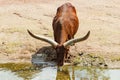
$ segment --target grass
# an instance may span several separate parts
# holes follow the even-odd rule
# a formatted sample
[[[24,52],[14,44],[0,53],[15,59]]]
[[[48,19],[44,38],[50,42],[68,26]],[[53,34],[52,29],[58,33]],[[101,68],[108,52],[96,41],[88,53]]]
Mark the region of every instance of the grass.
[[[2,53],[12,54],[15,53],[25,54],[32,53],[36,51],[36,47],[35,44],[38,44],[33,42],[35,41],[31,42],[33,40],[30,41],[25,39],[24,41],[20,40],[13,41],[5,42],[5,43],[1,45],[0,49]],[[28,41],[28,42],[27,43],[27,41]]]
[[[28,34],[27,32],[27,28],[30,29],[32,28],[30,27],[25,27],[25,25],[20,27],[21,26],[14,25],[16,26],[0,26],[0,49],[1,53],[13,54],[14,53],[21,53],[19,54],[23,53],[23,54],[25,53],[26,55],[26,51],[33,52],[37,51],[36,50],[36,48],[35,44],[37,44],[36,41],[32,40],[32,39]],[[31,30],[38,32],[37,30],[39,29],[35,28]]]
[[[115,57],[111,57],[111,61],[113,62],[116,61],[120,61],[120,56],[113,56]]]
[[[7,70],[12,70],[10,71],[16,72],[17,75],[23,78],[25,79],[23,80],[30,80],[31,77],[32,79],[33,74],[37,73],[38,72],[35,68],[34,66],[29,63],[7,63],[5,64],[0,64],[0,68],[3,68]]]
[[[19,42],[11,42],[7,43],[1,47],[1,51],[8,54],[16,53],[17,47],[21,45],[21,43]]]

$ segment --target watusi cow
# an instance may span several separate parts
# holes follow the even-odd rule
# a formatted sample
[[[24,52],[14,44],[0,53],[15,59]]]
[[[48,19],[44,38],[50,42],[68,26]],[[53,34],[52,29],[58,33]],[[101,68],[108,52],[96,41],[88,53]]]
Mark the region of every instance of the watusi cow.
[[[89,36],[90,35],[90,31],[88,31],[88,32],[84,37],[80,38],[78,38],[74,39],[74,35],[75,35],[78,29],[79,25],[79,21],[77,16],[75,7],[70,3],[66,3],[64,4],[59,7],[58,8],[55,16],[53,20],[52,27],[53,25],[54,40],[51,39],[44,36],[42,36],[34,34],[28,30],[28,33],[33,37],[40,40],[47,42],[53,46],[56,51],[57,55],[57,64],[58,66],[62,66],[64,63],[64,61],[67,56],[69,50],[69,46],[74,43],[75,43],[86,40]]]

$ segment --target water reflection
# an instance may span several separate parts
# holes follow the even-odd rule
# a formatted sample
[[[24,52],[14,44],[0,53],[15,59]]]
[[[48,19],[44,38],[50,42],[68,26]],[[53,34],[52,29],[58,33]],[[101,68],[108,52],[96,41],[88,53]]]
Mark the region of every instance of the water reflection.
[[[105,74],[106,72],[109,77],[109,80],[119,80],[120,78],[120,70],[116,69],[112,69],[111,70],[107,70],[106,69]]]
[[[55,80],[56,78],[57,68],[55,67],[47,67],[42,69],[41,68],[41,72],[37,74],[34,75],[33,79],[30,80]]]
[[[60,69],[62,70],[57,70],[57,67],[53,66],[55,67],[36,67],[32,65],[29,63],[17,63],[19,64],[11,63],[7,63],[5,64],[0,64],[0,80],[119,80],[120,78],[119,73],[120,75],[120,69],[101,69],[93,67],[92,68],[90,67],[78,67],[68,66],[64,66]]]
[[[18,76],[13,72],[12,73],[9,69],[8,71],[0,69],[0,80],[24,80],[24,79]]]
[[[109,76],[105,76],[104,74],[104,70],[100,69],[90,68],[86,67],[88,68],[73,67],[72,67],[66,66],[68,67],[64,67],[62,71],[58,71],[57,73],[57,77],[56,80],[109,80]]]

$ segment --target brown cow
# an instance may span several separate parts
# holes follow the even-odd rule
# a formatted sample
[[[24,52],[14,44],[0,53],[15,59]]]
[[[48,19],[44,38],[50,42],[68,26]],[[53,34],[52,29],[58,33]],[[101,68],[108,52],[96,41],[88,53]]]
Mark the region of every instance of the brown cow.
[[[74,43],[86,40],[89,37],[90,31],[83,37],[81,38],[73,39],[75,34],[76,33],[78,29],[79,23],[75,8],[71,3],[66,3],[64,4],[57,9],[57,11],[56,15],[53,20],[53,25],[52,23],[54,34],[54,40],[52,40],[48,38],[43,36],[39,36],[32,33],[28,30],[28,33],[33,37],[37,39],[45,41],[49,43],[55,48],[57,55],[57,62],[58,66],[62,66],[64,62],[64,60],[67,56],[69,49],[69,45],[73,44]]]

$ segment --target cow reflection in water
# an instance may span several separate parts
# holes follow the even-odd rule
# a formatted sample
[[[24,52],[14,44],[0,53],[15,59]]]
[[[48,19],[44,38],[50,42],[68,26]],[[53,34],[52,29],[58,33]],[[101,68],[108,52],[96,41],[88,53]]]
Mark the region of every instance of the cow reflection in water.
[[[66,67],[60,71],[59,69],[57,72],[56,80],[75,80],[74,71],[74,70],[73,68],[71,74],[68,69],[68,67]]]
[[[57,73],[56,80],[110,80],[110,78],[104,74],[104,68],[103,70],[101,69],[100,69],[96,68],[98,69],[94,68],[85,68],[81,67],[80,69],[80,67],[78,68],[66,66],[67,67],[64,67],[61,71],[57,71]]]

